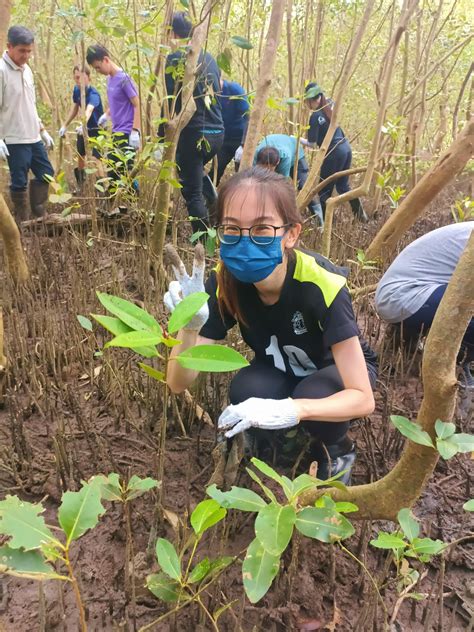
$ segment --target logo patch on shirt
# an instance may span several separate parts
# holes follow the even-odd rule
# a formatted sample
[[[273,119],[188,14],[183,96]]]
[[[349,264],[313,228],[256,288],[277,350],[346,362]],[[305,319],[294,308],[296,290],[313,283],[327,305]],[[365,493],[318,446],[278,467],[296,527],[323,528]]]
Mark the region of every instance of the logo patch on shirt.
[[[292,319],[293,328],[295,335],[300,335],[308,332],[304,321],[302,313],[300,311],[296,311],[293,315],[291,321]]]
[[[324,125],[326,123],[326,119],[322,116],[318,116],[318,122],[320,125]]]

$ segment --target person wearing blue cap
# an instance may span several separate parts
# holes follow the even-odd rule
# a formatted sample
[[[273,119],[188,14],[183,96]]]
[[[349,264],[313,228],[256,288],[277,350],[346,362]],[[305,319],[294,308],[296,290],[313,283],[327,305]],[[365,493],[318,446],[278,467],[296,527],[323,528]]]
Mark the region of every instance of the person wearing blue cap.
[[[309,170],[308,164],[305,157],[303,148],[298,144],[296,137],[283,134],[272,134],[266,136],[259,144],[256,149],[254,160],[254,164],[264,168],[270,169],[286,177],[293,178],[295,166],[297,170],[297,182],[298,190],[301,190],[306,182],[308,176]],[[316,199],[312,199],[308,205],[309,210],[322,227],[324,221],[321,205]]]
[[[179,178],[182,186],[182,192],[191,221],[193,233],[207,231],[208,223],[208,212],[205,197],[210,205],[218,197],[208,176],[204,174],[204,165],[214,157],[221,147],[224,140],[224,126],[220,104],[216,96],[220,90],[220,72],[216,62],[210,53],[201,51],[199,55],[193,96],[196,104],[196,110],[188,123],[181,133],[178,141],[176,157]],[[171,22],[172,40],[179,41],[179,48],[167,56],[165,79],[167,94],[175,98],[170,109],[176,113],[181,112],[181,82],[180,78],[186,57],[185,45],[191,36],[193,26],[186,12],[175,12]],[[159,126],[158,136],[163,138],[166,121]]]
[[[311,147],[321,146],[330,124],[332,115],[333,104],[332,100],[326,98],[320,86],[315,81],[306,85],[304,100],[309,109],[313,111],[309,121],[308,138],[300,140],[303,145]],[[350,169],[352,160],[352,152],[350,144],[341,127],[337,127],[320,170],[320,177],[321,181],[338,172]],[[334,187],[340,195],[351,190],[348,176],[344,176],[325,186],[319,193],[319,197],[324,215],[325,214],[326,202],[332,194]],[[368,217],[359,198],[355,198],[350,201],[351,208],[355,217],[362,222],[368,222]]]

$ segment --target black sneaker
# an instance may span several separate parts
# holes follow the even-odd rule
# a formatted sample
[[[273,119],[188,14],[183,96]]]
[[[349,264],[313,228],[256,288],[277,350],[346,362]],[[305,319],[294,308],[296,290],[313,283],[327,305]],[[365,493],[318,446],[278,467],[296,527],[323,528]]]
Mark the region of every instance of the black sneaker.
[[[318,449],[317,454],[314,459],[318,465],[316,477],[321,480],[326,480],[344,472],[337,480],[346,485],[350,485],[351,481],[351,474],[352,468],[356,459],[356,453],[355,446],[347,437],[343,437],[339,442],[331,445],[325,445],[326,449],[321,452],[321,448]],[[326,450],[331,460],[327,459]]]

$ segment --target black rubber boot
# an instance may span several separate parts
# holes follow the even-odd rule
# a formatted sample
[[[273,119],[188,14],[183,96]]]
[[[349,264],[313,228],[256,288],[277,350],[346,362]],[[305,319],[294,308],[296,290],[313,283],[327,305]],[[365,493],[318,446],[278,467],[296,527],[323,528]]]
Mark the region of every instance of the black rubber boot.
[[[13,212],[15,220],[18,225],[23,221],[28,220],[30,216],[30,209],[28,201],[28,192],[25,190],[10,190],[10,196],[12,201],[13,207]]]
[[[29,194],[31,211],[34,217],[39,218],[44,216],[46,211],[45,206],[48,199],[48,193],[49,185],[47,182],[43,182],[36,180],[30,180],[29,187]]]
[[[350,485],[351,477],[351,471],[356,458],[355,446],[346,434],[336,444],[325,445],[326,451],[321,445],[317,446],[313,449],[314,460],[318,462],[317,478],[321,480],[326,480],[331,477],[335,476],[341,472],[346,471],[338,480],[346,485]],[[328,462],[327,455],[329,455],[330,459]]]
[[[74,191],[74,195],[82,194],[84,186],[86,173],[85,175],[85,169],[80,169],[76,167],[74,170],[74,173],[77,184],[76,190]]]
[[[356,219],[363,223],[368,223],[369,219],[365,211],[359,198],[356,198],[349,201],[354,215]]]

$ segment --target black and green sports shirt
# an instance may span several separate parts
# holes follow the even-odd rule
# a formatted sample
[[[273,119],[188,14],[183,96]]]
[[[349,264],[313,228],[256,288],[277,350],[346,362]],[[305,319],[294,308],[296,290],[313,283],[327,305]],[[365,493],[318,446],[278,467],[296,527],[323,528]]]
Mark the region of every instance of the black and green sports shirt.
[[[266,305],[262,302],[254,285],[237,282],[238,298],[246,324],[238,322],[244,340],[255,353],[255,359],[275,367],[280,370],[298,377],[303,377],[335,362],[330,348],[335,344],[360,334],[352,308],[352,304],[345,278],[337,267],[317,254],[308,251],[294,250],[289,257],[287,272],[278,302],[272,305]],[[210,315],[208,320],[201,330],[200,335],[213,340],[222,340],[229,329],[237,323],[229,313],[221,317],[216,296],[217,288],[216,273],[212,272],[206,283],[206,291],[210,296],[208,303]],[[360,340],[367,364],[376,367],[376,356],[364,340]]]

